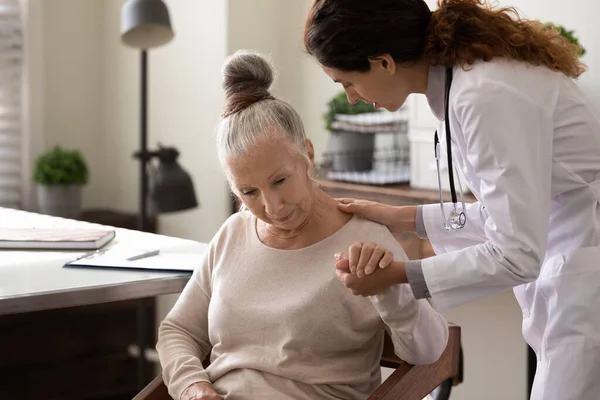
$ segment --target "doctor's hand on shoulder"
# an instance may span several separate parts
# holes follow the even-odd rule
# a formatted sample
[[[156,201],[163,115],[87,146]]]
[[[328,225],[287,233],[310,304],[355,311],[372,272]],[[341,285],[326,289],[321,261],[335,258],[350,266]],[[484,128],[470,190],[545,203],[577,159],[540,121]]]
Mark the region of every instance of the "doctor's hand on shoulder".
[[[351,245],[347,253],[339,253],[335,255],[336,263],[335,262],[336,277],[355,295],[366,296],[370,296],[378,294],[393,285],[406,282],[406,274],[403,262],[399,261],[394,261],[392,252],[373,242],[366,242],[364,243],[355,243]]]
[[[183,392],[181,396],[181,400],[224,400],[215,390],[212,385],[208,382],[196,382],[186,388]]]
[[[338,198],[338,208],[347,213],[357,214],[365,218],[386,226],[394,234],[398,234],[406,232],[413,232],[416,230],[415,221],[417,206],[393,206],[371,201],[348,198]]]

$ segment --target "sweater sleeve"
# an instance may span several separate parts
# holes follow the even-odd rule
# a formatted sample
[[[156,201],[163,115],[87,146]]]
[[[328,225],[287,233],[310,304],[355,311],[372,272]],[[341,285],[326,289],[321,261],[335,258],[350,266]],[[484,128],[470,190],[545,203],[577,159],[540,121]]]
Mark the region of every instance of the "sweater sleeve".
[[[183,391],[190,385],[196,382],[210,382],[209,377],[203,367],[202,362],[212,349],[208,334],[208,309],[211,291],[210,279],[212,268],[211,263],[212,245],[205,254],[201,267],[194,272],[174,306],[159,326],[157,349],[161,365],[163,369],[162,375],[170,395],[176,400],[180,399]]]
[[[372,303],[380,315],[393,342],[396,355],[403,360],[414,365],[420,365],[433,363],[437,361],[447,346],[448,338],[448,325],[445,319],[432,305],[427,299],[416,300],[409,285],[394,285],[384,292],[370,297]]]
[[[392,285],[381,293],[368,297],[379,314],[394,344],[396,355],[406,362],[415,365],[429,364],[437,361],[447,346],[448,338],[448,324],[445,318],[437,311],[427,298],[416,299],[411,286],[407,284]],[[400,245],[384,226],[371,234],[374,240],[394,253],[394,259],[407,261],[408,258]]]

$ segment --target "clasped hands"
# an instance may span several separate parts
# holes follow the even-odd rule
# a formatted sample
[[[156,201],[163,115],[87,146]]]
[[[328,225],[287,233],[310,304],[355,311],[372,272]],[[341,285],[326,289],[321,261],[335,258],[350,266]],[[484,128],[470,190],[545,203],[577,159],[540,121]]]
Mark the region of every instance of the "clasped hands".
[[[406,282],[406,275],[403,261],[394,261],[392,252],[377,244],[372,242],[359,243],[351,244],[347,253],[341,253],[335,254],[335,271],[338,278],[354,295],[369,296],[380,293],[392,285]]]

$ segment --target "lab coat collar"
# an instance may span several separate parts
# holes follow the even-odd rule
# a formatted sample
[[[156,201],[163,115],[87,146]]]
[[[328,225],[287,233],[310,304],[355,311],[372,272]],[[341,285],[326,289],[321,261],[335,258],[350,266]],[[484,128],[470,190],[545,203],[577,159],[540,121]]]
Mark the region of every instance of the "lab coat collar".
[[[445,68],[442,66],[429,66],[428,81],[426,97],[432,111],[436,118],[441,122],[444,118],[444,97],[445,75]]]

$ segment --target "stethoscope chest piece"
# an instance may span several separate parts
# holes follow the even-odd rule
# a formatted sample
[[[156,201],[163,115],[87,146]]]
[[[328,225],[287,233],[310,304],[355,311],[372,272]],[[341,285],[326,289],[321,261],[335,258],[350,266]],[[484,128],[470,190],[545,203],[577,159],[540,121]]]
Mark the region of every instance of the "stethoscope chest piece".
[[[464,212],[458,212],[454,210],[451,210],[449,214],[448,222],[449,228],[454,230],[463,228],[465,226],[466,222],[466,216]]]

